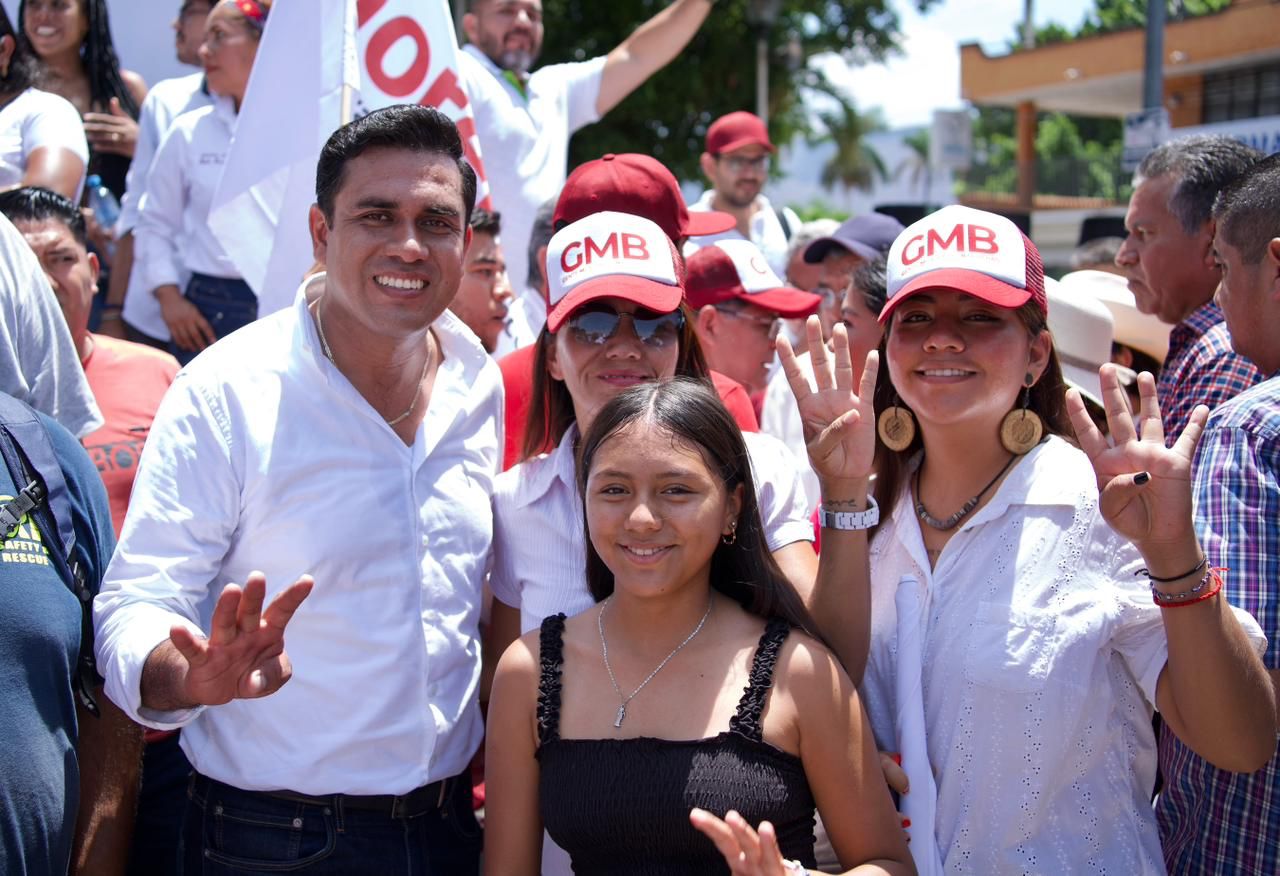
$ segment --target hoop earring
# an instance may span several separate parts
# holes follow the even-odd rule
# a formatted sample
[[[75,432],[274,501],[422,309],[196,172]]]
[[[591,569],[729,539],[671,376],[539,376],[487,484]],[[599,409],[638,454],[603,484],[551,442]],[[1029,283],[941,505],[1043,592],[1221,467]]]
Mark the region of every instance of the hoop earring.
[[[895,403],[882,412],[877,421],[877,433],[882,443],[892,451],[901,452],[911,445],[916,435],[916,423],[910,410],[899,404],[895,397]]]
[[[736,529],[737,525],[736,521],[730,522],[730,531],[727,535],[722,534],[721,540],[724,545],[730,546],[736,543],[737,537]]]
[[[1022,408],[1008,412],[1003,419],[1000,428],[1000,439],[1003,447],[1009,452],[1016,455],[1024,455],[1040,443],[1043,433],[1043,422],[1037,413],[1029,410],[1029,401],[1030,389],[1034,382],[1034,376],[1029,372],[1025,376]]]

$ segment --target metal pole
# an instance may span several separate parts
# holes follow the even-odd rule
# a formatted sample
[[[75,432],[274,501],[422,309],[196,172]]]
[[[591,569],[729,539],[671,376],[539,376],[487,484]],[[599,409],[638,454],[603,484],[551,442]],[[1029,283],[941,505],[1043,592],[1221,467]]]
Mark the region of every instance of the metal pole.
[[[769,112],[768,89],[768,30],[762,27],[757,35],[756,48],[756,90],[757,102],[756,115],[761,117],[767,129]]]
[[[1148,0],[1147,8],[1143,94],[1143,109],[1155,109],[1163,106],[1163,51],[1166,14],[1165,0]]]

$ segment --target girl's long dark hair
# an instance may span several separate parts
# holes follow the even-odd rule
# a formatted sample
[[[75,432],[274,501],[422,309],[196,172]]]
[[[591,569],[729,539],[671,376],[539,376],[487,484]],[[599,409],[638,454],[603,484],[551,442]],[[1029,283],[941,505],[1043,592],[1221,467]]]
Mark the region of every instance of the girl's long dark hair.
[[[710,580],[712,588],[734,600],[747,611],[762,618],[780,617],[816,637],[815,624],[768,548],[756,496],[749,457],[742,433],[710,384],[703,380],[678,377],[631,387],[609,401],[596,416],[578,448],[576,471],[579,491],[585,506],[587,482],[596,452],[604,442],[632,424],[644,422],[670,433],[675,439],[699,450],[710,470],[720,476],[727,492],[742,486],[742,505],[736,529],[736,539],[732,544],[718,543],[711,561]],[[584,512],[588,586],[596,602],[607,598],[614,591],[614,576],[593,547],[590,536],[591,521]]]
[[[82,62],[89,81],[91,101],[96,111],[106,112],[111,97],[117,98],[123,110],[136,120],[139,113],[139,106],[121,76],[120,66],[111,35],[106,0],[77,0],[83,7],[89,27],[80,50]],[[35,53],[25,34],[25,14],[26,0],[21,0],[18,11],[18,44],[25,53],[35,57]]]
[[[1041,417],[1046,435],[1057,435],[1075,443],[1074,433],[1065,404],[1066,385],[1056,351],[1051,347],[1048,363],[1041,377],[1030,389],[1027,407]],[[908,473],[909,459],[923,447],[921,433],[918,428],[910,446],[901,451],[893,451],[884,445],[877,434],[874,470],[876,474],[872,493],[881,509],[880,519],[882,523],[891,519],[895,504]],[[880,372],[874,395],[874,406],[877,419],[883,411],[894,405],[905,407],[892,383],[888,367],[883,367]],[[1015,310],[1033,339],[1048,330],[1045,316],[1034,302],[1030,301]],[[881,362],[887,362],[886,351],[896,314],[886,325],[880,348]]]
[[[520,462],[556,448],[576,418],[571,395],[563,382],[552,377],[548,369],[548,352],[556,336],[548,331],[545,323],[535,344],[530,405],[524,428],[520,456]],[[709,381],[710,374],[693,326],[696,318],[683,301],[679,306],[686,319],[677,343],[679,351],[675,372],[676,376],[696,378]]]

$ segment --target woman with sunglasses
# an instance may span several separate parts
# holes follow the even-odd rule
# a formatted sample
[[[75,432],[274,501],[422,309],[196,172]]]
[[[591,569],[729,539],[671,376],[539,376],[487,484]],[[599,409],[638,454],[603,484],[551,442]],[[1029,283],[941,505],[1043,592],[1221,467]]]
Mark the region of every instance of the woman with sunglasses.
[[[148,178],[147,193],[134,234],[134,271],[142,273],[141,285],[157,298],[172,352],[183,365],[219,338],[257,319],[258,299],[209,227],[209,211],[233,138],[237,120],[272,0],[219,0],[210,13],[199,54],[214,103],[178,116],[156,152]],[[179,284],[187,276],[185,291]]]
[[[871,543],[871,649],[861,689],[876,738],[883,750],[899,751],[909,782],[897,788],[911,827],[911,849],[922,872],[1004,873],[1165,872],[1150,799],[1157,762],[1149,712],[1157,707],[1180,739],[1226,770],[1250,771],[1265,762],[1274,750],[1275,718],[1271,686],[1253,648],[1261,631],[1247,614],[1233,615],[1219,595],[1219,570],[1207,569],[1190,521],[1190,462],[1204,411],[1174,448],[1165,450],[1152,381],[1144,377],[1141,440],[1137,438],[1114,373],[1103,372],[1107,411],[1117,446],[1109,450],[1076,397],[1070,410],[1088,456],[1071,444],[1061,369],[1048,330],[1043,271],[1036,247],[1005,218],[963,207],[946,207],[903,231],[889,252],[883,347],[888,376],[876,388],[879,435],[874,492],[883,516]],[[798,395],[808,392],[788,350],[782,356]],[[806,417],[811,432],[834,418]]]

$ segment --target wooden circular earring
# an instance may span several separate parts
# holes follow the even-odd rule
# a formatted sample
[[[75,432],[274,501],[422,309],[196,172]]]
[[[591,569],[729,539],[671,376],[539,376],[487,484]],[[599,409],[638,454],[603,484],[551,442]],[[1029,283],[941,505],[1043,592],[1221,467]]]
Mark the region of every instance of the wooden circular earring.
[[[888,448],[899,453],[909,447],[915,438],[916,426],[911,410],[896,404],[882,411],[877,421],[877,433],[882,443]]]
[[[1017,455],[1024,455],[1040,443],[1043,433],[1043,422],[1037,413],[1028,409],[1030,389],[1034,382],[1034,377],[1029,371],[1025,377],[1024,384],[1023,405],[1018,409],[1012,410],[1003,418],[1000,429],[1000,439],[1003,446],[1008,452]]]

